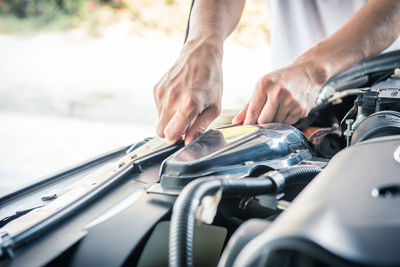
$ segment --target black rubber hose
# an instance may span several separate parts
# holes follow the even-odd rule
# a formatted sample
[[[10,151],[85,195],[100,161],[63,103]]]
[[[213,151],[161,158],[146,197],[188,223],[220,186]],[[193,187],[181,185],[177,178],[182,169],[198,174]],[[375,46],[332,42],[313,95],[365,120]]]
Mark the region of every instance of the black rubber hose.
[[[214,193],[221,189],[223,193],[231,195],[262,194],[273,193],[276,189],[275,185],[270,179],[262,178],[244,178],[240,179],[212,178],[203,178],[195,180],[190,183],[183,189],[174,205],[173,210],[170,227],[169,240],[169,266],[178,267],[189,267],[193,266],[193,240],[196,210],[200,204],[203,197]]]
[[[289,185],[297,183],[309,183],[321,170],[321,168],[314,167],[308,166],[298,166],[279,171],[280,174],[282,174],[285,180],[285,185]]]
[[[193,240],[196,211],[200,204],[203,197],[214,193],[221,189],[223,194],[246,196],[244,195],[253,195],[268,194],[277,192],[279,186],[272,176],[264,176],[257,178],[249,178],[235,179],[217,178],[213,177],[209,178],[201,178],[193,181],[186,186],[180,194],[174,205],[171,220],[169,238],[169,267],[189,267],[193,266]],[[303,166],[289,168],[278,172],[284,180],[283,186],[301,182],[309,182],[314,176],[320,172],[319,168]]]

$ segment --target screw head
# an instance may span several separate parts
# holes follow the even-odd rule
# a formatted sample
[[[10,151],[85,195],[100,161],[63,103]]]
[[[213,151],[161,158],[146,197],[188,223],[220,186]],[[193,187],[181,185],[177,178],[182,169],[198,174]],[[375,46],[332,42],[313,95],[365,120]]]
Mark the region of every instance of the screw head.
[[[350,125],[354,123],[354,120],[352,119],[346,119],[345,123],[348,125]]]

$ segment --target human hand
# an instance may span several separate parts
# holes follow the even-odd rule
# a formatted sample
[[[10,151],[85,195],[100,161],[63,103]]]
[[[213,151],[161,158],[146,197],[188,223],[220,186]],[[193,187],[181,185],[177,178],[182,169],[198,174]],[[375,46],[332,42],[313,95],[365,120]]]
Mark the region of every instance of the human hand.
[[[295,63],[286,67],[265,75],[258,82],[249,103],[235,116],[232,122],[237,123],[244,122],[244,124],[260,124],[272,122],[280,122],[289,124],[293,124],[302,118],[306,117],[313,106],[317,97],[319,90],[326,79],[325,70],[317,68],[311,63],[307,62],[305,63]]]
[[[185,136],[185,143],[187,144],[200,134],[204,132],[209,124],[219,115],[221,107],[222,87],[222,48],[213,44],[202,42],[188,42],[184,47],[177,61],[155,86],[153,92],[159,119],[157,127],[157,134],[161,137],[165,137],[169,143],[174,143],[180,140]]]

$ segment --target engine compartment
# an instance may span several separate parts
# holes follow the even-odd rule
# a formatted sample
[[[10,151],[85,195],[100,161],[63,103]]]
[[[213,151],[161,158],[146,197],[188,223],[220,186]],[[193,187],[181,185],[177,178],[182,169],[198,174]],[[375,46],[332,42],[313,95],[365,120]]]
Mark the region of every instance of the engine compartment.
[[[36,265],[59,266],[217,266],[399,266],[400,259],[397,249],[400,245],[400,218],[396,212],[400,202],[400,186],[398,174],[400,170],[400,51],[376,57],[328,81],[321,90],[316,105],[307,117],[292,126],[275,123],[254,126],[232,125],[207,131],[185,147],[180,143],[170,146],[158,138],[147,139],[108,157],[95,160],[0,198],[0,264],[5,266]]]

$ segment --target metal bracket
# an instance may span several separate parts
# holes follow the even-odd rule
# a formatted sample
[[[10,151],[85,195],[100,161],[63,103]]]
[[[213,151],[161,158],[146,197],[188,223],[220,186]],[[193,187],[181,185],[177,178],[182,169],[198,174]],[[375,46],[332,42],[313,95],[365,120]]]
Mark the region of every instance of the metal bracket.
[[[14,249],[13,251],[14,243],[11,237],[8,233],[1,233],[0,253],[0,258],[4,257],[2,256],[7,256],[10,258],[14,258],[15,256]]]

